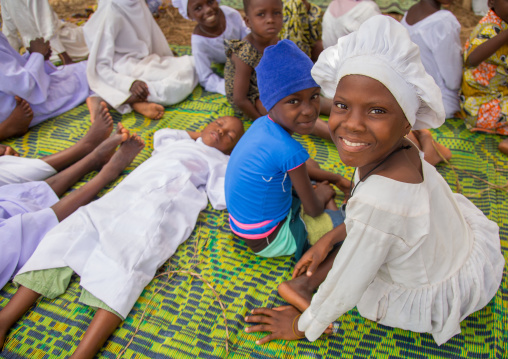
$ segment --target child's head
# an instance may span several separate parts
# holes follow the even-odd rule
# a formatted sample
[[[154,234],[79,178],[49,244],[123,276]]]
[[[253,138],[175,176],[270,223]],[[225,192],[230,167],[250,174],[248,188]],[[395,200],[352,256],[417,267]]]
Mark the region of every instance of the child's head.
[[[217,0],[173,0],[172,2],[173,6],[177,8],[182,16],[186,19],[197,21],[198,23],[207,27],[212,27],[219,22],[219,5]]]
[[[230,154],[237,143],[244,133],[244,129],[242,121],[236,117],[227,116],[221,117],[209,124],[201,131],[202,142],[209,146],[217,149],[226,154]]]
[[[504,0],[488,0],[488,7],[496,13],[504,22],[508,22],[508,1]]]
[[[440,126],[444,121],[445,115],[440,91],[431,76],[426,73],[421,61],[418,48],[410,39],[407,32],[400,23],[386,16],[379,15],[368,20],[355,32],[340,39],[337,44],[325,50],[312,70],[312,75],[322,87],[325,96],[334,98],[329,123],[331,133],[342,160],[346,165],[358,167],[380,161],[399,146],[403,138],[411,129],[422,129]]]
[[[266,48],[263,56],[256,69],[260,100],[269,113],[270,118],[291,133],[310,134],[319,115],[320,103],[320,88],[311,75],[311,71],[313,64],[309,57],[304,53],[290,40],[283,40],[274,45]]]
[[[243,0],[244,6],[245,16],[244,18],[246,26],[250,28],[252,34],[262,39],[267,40],[277,37],[282,28],[283,22],[283,5],[281,0]]]

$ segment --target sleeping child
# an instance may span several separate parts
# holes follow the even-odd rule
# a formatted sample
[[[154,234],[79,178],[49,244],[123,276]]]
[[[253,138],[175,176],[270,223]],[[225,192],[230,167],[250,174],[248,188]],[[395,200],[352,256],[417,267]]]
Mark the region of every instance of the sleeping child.
[[[88,206],[82,207],[46,235],[31,258],[13,280],[21,285],[15,295],[0,313],[0,346],[2,346],[9,329],[40,296],[54,298],[65,292],[74,271],[81,277],[82,294],[80,299],[82,303],[98,308],[93,320],[73,355],[80,358],[92,358],[117,327],[128,315],[146,285],[151,281],[157,270],[191,234],[199,214],[208,204],[207,196],[215,209],[225,209],[224,178],[230,152],[244,132],[242,121],[233,117],[221,117],[211,123],[200,133],[169,129],[158,130],[154,135],[154,150],[151,157],[139,166],[120,183],[116,188]]]
[[[173,6],[177,7],[181,15],[185,18],[198,22],[191,36],[192,54],[194,58],[196,70],[201,86],[207,91],[219,93],[226,96],[225,84],[225,80],[213,71],[211,67],[212,63],[217,63],[226,64],[226,58],[224,40],[242,40],[249,32],[239,12],[227,6],[220,6],[217,0],[173,0]]]

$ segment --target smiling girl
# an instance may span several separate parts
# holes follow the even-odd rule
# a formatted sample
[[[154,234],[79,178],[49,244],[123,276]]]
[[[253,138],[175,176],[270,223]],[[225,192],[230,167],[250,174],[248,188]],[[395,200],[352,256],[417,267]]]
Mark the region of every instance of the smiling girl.
[[[346,165],[356,167],[355,185],[347,204],[345,222],[320,239],[297,263],[291,281],[286,283],[281,294],[292,306],[269,309],[256,309],[245,320],[250,323],[263,323],[246,329],[247,332],[267,331],[273,332],[256,343],[261,344],[274,339],[299,339],[305,337],[314,342],[328,328],[330,324],[355,306],[363,317],[384,325],[419,332],[431,333],[437,344],[441,345],[460,332],[460,322],[470,314],[484,307],[496,293],[502,279],[504,259],[500,249],[499,228],[465,197],[454,193],[433,166],[421,159],[422,155],[406,137],[410,130],[437,127],[444,123],[444,109],[438,87],[422,66],[417,45],[411,42],[407,31],[396,20],[380,15],[367,20],[358,31],[340,39],[337,45],[325,50],[312,70],[313,77],[322,87],[325,94],[333,97],[334,106],[329,121],[330,130],[341,159]],[[336,257],[332,247],[342,240],[343,244]]]
[[[213,71],[211,67],[212,63],[217,63],[224,64],[226,60],[224,40],[242,40],[249,32],[239,12],[227,6],[220,6],[216,0],[174,0],[173,5],[178,8],[180,13],[184,18],[193,20],[198,23],[194,29],[191,37],[192,53],[194,57],[196,69],[201,86],[207,91],[220,93],[226,96],[225,84],[225,80]]]

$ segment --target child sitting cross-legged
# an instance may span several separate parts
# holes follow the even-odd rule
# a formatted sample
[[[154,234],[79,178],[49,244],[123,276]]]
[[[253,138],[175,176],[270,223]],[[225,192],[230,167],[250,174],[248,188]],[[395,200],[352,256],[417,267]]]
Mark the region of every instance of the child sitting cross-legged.
[[[177,7],[180,13],[184,18],[193,20],[198,22],[192,33],[191,38],[192,52],[199,81],[206,91],[215,92],[226,95],[225,84],[225,80],[213,71],[211,67],[212,63],[226,63],[226,58],[224,40],[241,40],[247,35],[249,31],[244,22],[240,13],[236,10],[227,6],[219,6],[219,2],[215,0],[173,0],[173,6]]]
[[[454,193],[435,168],[424,160],[416,147],[405,137],[411,129],[434,128],[442,125],[445,118],[440,91],[421,63],[418,49],[400,23],[387,16],[375,16],[365,22],[358,31],[340,39],[337,45],[325,49],[312,71],[313,76],[335,103],[328,124],[341,159],[345,164],[356,168],[355,185],[347,204],[345,222],[324,236],[306,252],[295,268],[292,281],[286,282],[281,294],[292,306],[269,309],[254,309],[246,322],[262,324],[246,328],[247,332],[267,331],[272,333],[259,340],[258,345],[274,339],[299,339],[305,337],[314,342],[338,318],[355,306],[363,317],[384,325],[417,332],[431,333],[437,344],[441,345],[460,332],[460,322],[470,314],[486,306],[496,293],[503,275],[504,261],[500,246],[499,228],[465,197]],[[338,253],[333,250],[335,244],[344,241]]]
[[[100,349],[107,339],[127,316],[145,287],[153,278],[157,270],[191,234],[199,214],[207,205],[209,199],[215,209],[225,209],[224,188],[224,177],[230,152],[244,132],[242,121],[233,117],[222,117],[210,123],[201,133],[170,129],[158,130],[154,136],[154,151],[151,157],[139,166],[114,189],[90,205],[82,207],[53,229],[43,238],[33,255],[13,280],[20,285],[12,300],[0,311],[0,349],[3,345],[9,330],[41,295],[51,299],[65,292],[74,271],[81,277],[81,302],[98,309],[92,321],[71,357],[78,358],[92,358]]]
[[[472,130],[508,135],[508,88],[507,84],[508,72],[507,58],[508,54],[508,5],[502,0],[488,0],[490,10],[474,29],[465,45],[464,56],[464,70],[461,91],[461,107],[465,120],[466,126]],[[499,145],[499,150],[508,155],[508,139],[504,139]]]
[[[343,214],[333,203],[334,191],[327,182],[318,182],[314,190],[309,178],[337,184],[340,189],[347,192],[350,183],[341,176],[320,170],[314,163],[308,165],[309,153],[292,137],[293,133],[305,135],[311,133],[315,125],[320,105],[319,97],[320,89],[309,73],[314,63],[290,40],[282,40],[276,45],[267,48],[256,70],[259,81],[260,99],[269,113],[255,121],[232,153],[225,180],[226,199],[232,231],[243,239],[250,248],[259,256],[272,257],[296,254],[297,259],[307,246],[305,226],[300,216],[300,205],[302,204],[308,223],[313,222],[311,217],[318,217],[322,224],[316,227],[325,227],[329,230],[343,221]],[[325,207],[331,201],[329,210],[324,214]],[[292,185],[298,196],[292,196]]]

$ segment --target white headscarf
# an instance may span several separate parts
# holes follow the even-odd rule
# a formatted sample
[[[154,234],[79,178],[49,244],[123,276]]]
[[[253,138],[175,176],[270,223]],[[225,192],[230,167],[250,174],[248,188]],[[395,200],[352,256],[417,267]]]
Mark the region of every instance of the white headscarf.
[[[173,0],[172,3],[173,6],[178,9],[179,12],[183,18],[190,20],[188,16],[187,9],[188,4],[188,0]]]
[[[364,22],[357,31],[339,39],[336,45],[330,47],[323,51],[312,70],[312,76],[321,87],[325,96],[333,99],[338,84],[341,78],[348,75],[364,75],[379,81],[393,94],[413,129],[437,128],[443,124],[445,119],[445,113],[440,90],[431,76],[426,73],[420,58],[420,54],[418,46],[412,42],[406,29],[398,22],[389,16],[377,15]]]

